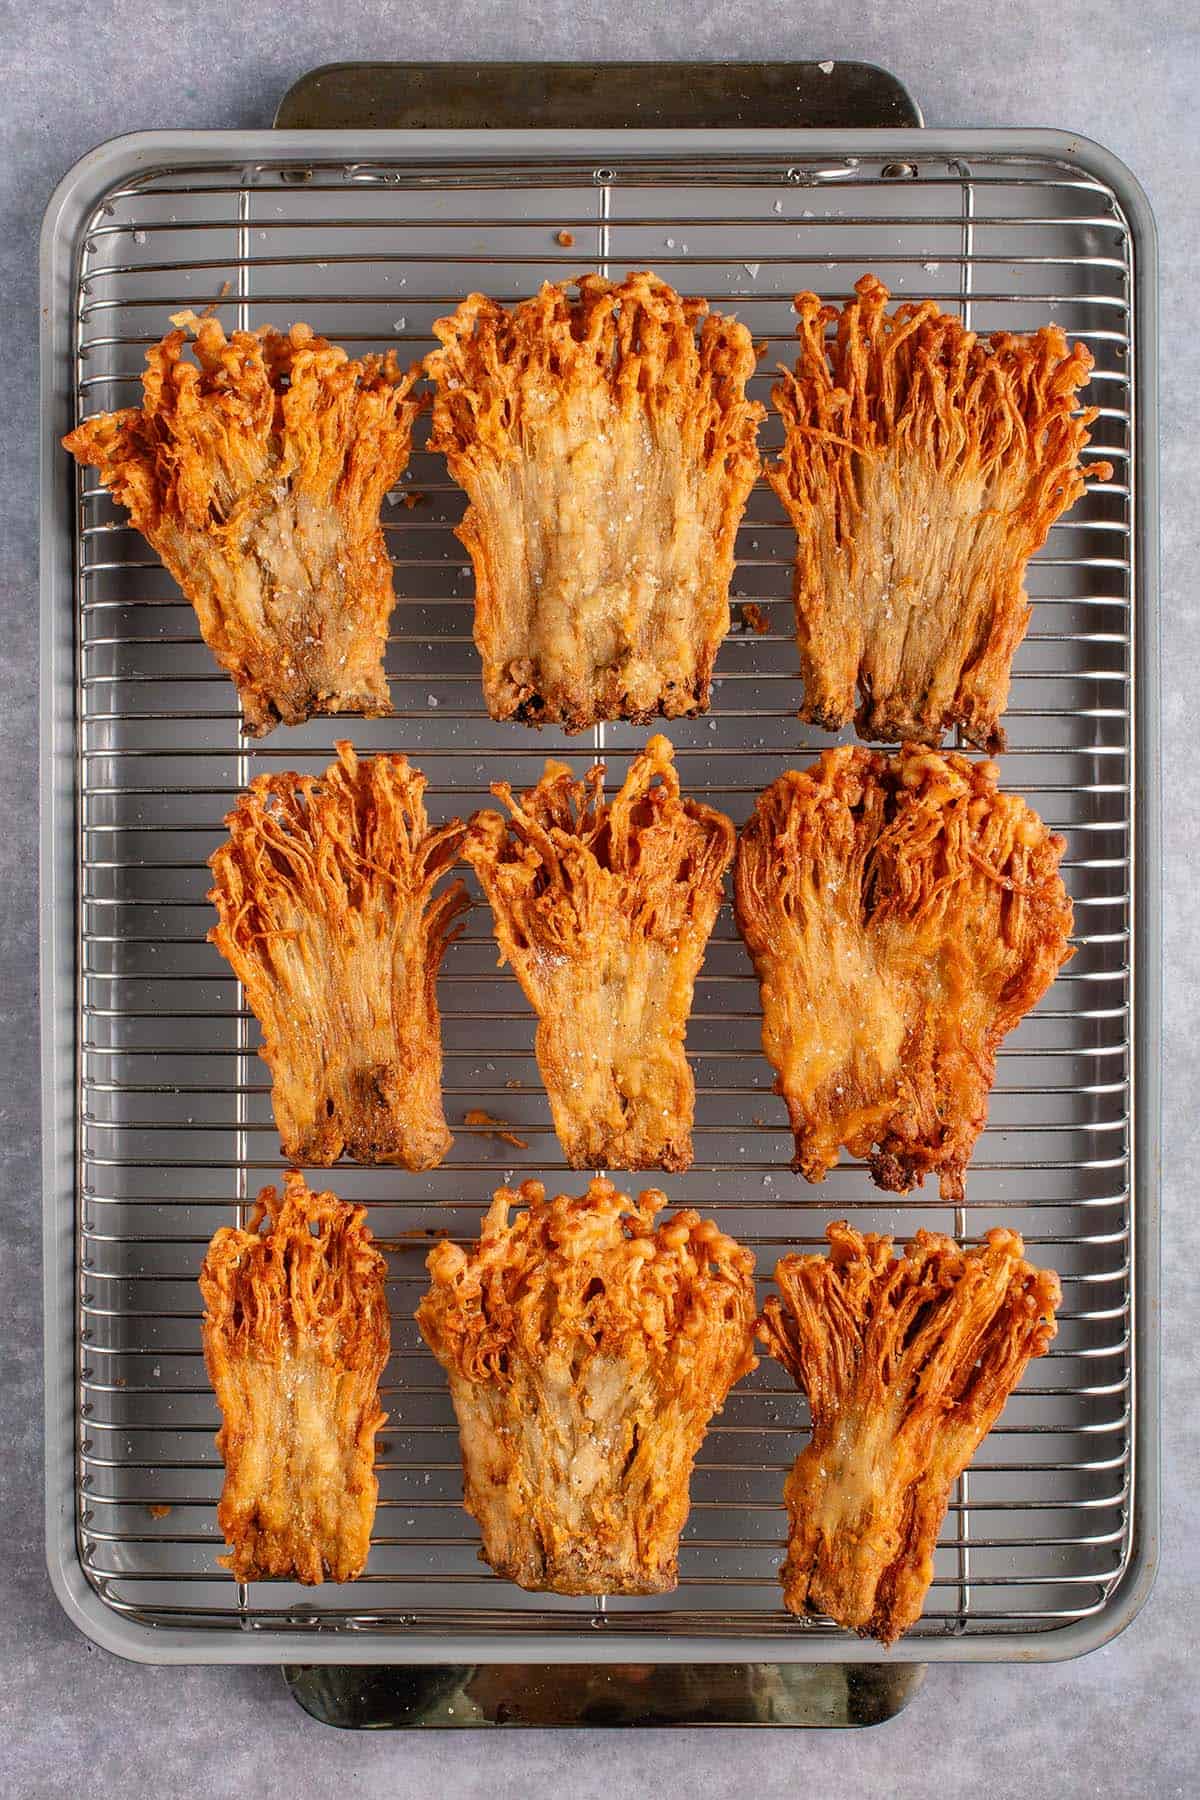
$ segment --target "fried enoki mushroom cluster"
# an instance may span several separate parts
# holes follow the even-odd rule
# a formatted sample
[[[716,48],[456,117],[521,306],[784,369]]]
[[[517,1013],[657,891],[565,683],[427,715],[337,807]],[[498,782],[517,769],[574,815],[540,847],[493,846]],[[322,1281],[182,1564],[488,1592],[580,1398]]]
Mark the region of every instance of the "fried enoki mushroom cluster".
[[[242,983],[263,1032],[261,1055],[273,1074],[272,1102],[286,1159],[326,1166],[345,1153],[358,1161],[424,1169],[438,1165],[451,1145],[441,1095],[442,1051],[435,983],[440,961],[469,902],[461,880],[434,892],[456,859],[464,828],[459,820],[431,830],[423,802],[425,777],[401,755],[359,760],[349,742],[340,742],[336,760],[320,779],[287,773],[257,777],[226,820],[231,838],[210,857],[219,923],[208,935]]]
[[[797,296],[799,356],[772,392],[787,433],[779,461],[765,470],[796,528],[795,612],[805,696],[801,717],[834,731],[853,721],[865,739],[939,741],[957,725],[970,745],[992,752],[1005,747],[999,719],[1006,705],[1013,656],[1032,614],[1023,586],[1026,566],[1056,520],[1084,491],[1085,479],[1108,479],[1107,462],[1080,463],[1097,409],[1076,410],[1078,390],[1089,380],[1093,357],[1052,324],[1027,337],[1001,331],[982,341],[931,300],[888,310],[889,292],[874,275],[864,275],[844,308],[826,306],[812,292]]]
[[[300,1173],[288,1172],[282,1195],[273,1186],[262,1189],[247,1229],[223,1227],[212,1238],[199,1279],[205,1310],[202,1332],[206,1368],[224,1420],[215,1440],[226,1470],[217,1517],[231,1553],[219,1560],[240,1582],[276,1577],[312,1583],[353,1580],[366,1563],[378,1489],[374,1468],[375,1438],[386,1417],[379,1409],[378,1384],[389,1353],[390,1325],[384,1285],[385,1265],[365,1224],[365,1208],[344,1203],[331,1192],[311,1193]]]
[[[920,1230],[903,1255],[894,1256],[891,1238],[860,1234],[845,1223],[828,1226],[829,1256],[786,1256],[774,1271],[780,1295],[767,1300],[761,1336],[808,1397],[813,1433],[785,1482],[790,1538],[781,1576],[786,1606],[795,1614],[824,1613],[842,1625],[890,1645],[919,1618],[932,1579],[934,1549],[952,1487],[993,1425],[1031,1358],[1044,1354],[1056,1332],[1055,1313],[1061,1299],[1058,1277],[1025,1262],[1022,1238],[1012,1230],[992,1229],[980,1246],[964,1251],[947,1237]]]
[[[355,360],[299,322],[285,334],[268,327],[227,337],[216,318],[182,313],[175,329],[148,351],[141,406],[88,419],[63,441],[80,463],[93,466],[195,608],[204,641],[237,686],[247,732],[260,736],[278,723],[296,724],[316,714],[390,711],[383,659],[394,596],[391,569],[378,519],[381,501],[407,465],[418,402],[410,396],[420,365],[402,371],[393,352]],[[194,334],[194,362],[184,355],[189,333]]]
[[[728,629],[735,532],[759,467],[755,433],[765,410],[744,394],[757,357],[745,326],[707,311],[707,301],[684,299],[652,273],[634,273],[617,286],[595,275],[543,289],[511,310],[477,293],[433,327],[442,345],[424,365],[437,386],[430,447],[442,451],[470,503],[458,532],[476,571],[475,639],[482,658],[485,695],[491,716],[582,729],[602,720],[684,716],[707,710],[714,654]]]
[[[477,1244],[466,1250],[444,1241],[428,1254],[431,1285],[416,1314],[423,1336],[447,1374],[460,1431],[466,1509],[482,1528],[481,1557],[498,1573],[529,1589],[569,1594],[666,1592],[676,1585],[679,1535],[688,1515],[692,1466],[711,1418],[736,1380],[756,1365],[752,1350],[755,1298],[752,1254],[689,1209],[656,1226],[666,1196],[650,1189],[634,1203],[605,1180],[594,1180],[583,1197],[547,1199],[541,1182],[497,1190]]]
[[[719,906],[723,874],[734,851],[734,827],[721,813],[682,797],[670,742],[656,735],[634,762],[612,803],[603,801],[603,765],[595,765],[580,782],[565,765],[549,761],[539,786],[517,799],[506,782],[492,786],[510,815],[482,811],[473,818],[461,848],[490,901],[498,943],[538,1016],[536,1053],[560,1142],[572,1168],[685,1169],[690,1165],[694,1083],[683,1047],[694,983]]]
[[[997,1047],[1047,989],[1071,952],[1072,908],[1058,870],[1065,845],[1018,796],[999,793],[997,767],[908,745],[894,758],[850,745],[826,751],[809,771],[784,773],[761,797],[738,842],[734,913],[760,978],[764,1051],[774,1067],[795,1136],[796,1166],[809,1181],[820,1181],[843,1147],[868,1158],[877,1185],[902,1193],[934,1171],[945,1199],[963,1198],[965,1170],[986,1117]]]

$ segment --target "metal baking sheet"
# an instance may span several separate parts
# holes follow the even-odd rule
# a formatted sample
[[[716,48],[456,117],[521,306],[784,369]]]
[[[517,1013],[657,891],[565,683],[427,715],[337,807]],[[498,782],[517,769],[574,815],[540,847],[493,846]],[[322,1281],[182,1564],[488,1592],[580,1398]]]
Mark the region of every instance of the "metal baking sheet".
[[[870,267],[903,299],[932,294],[982,332],[1055,320],[1094,352],[1095,455],[1117,466],[1055,529],[1029,572],[1035,619],[1017,658],[1002,776],[1065,835],[1079,954],[1002,1051],[990,1118],[958,1209],[919,1192],[896,1202],[846,1160],[817,1188],[789,1173],[790,1139],[760,1046],[756,987],[726,907],[699,980],[688,1042],[697,1080],[695,1168],[662,1184],[756,1247],[765,1275],[786,1246],[817,1246],[831,1217],[903,1235],[922,1224],[971,1238],[1004,1221],[1064,1277],[1062,1324],[959,1485],[945,1523],[926,1613],[895,1659],[1054,1658],[1093,1647],[1131,1618],[1153,1579],[1157,1509],[1157,838],[1153,225],[1137,184],[1098,146],[1046,132],[141,134],[93,152],[59,188],[44,228],[43,904],[49,1556],[56,1589],[74,1620],[109,1649],[149,1660],[446,1662],[878,1660],[878,1648],[783,1612],[776,1576],[785,1528],[781,1483],[806,1429],[804,1403],[769,1360],[735,1390],[700,1454],[676,1593],[651,1599],[584,1600],[522,1594],[478,1564],[475,1526],[462,1514],[456,1437],[446,1386],[411,1323],[431,1231],[470,1236],[494,1184],[533,1173],[569,1188],[532,1055],[534,1022],[477,906],[441,977],[452,1154],[428,1176],[339,1166],[330,1184],[365,1202],[389,1256],[394,1348],[385,1383],[379,1507],[369,1568],[355,1586],[236,1585],[218,1569],[216,1413],[200,1355],[197,1272],[207,1240],[281,1170],[255,1024],[206,934],[208,856],[239,787],[263,769],[321,770],[344,733],[364,752],[404,749],[429,774],[434,818],[470,812],[496,776],[532,783],[547,755],[605,759],[614,784],[647,733],[613,724],[576,740],[491,722],[482,710],[468,562],[451,529],[464,504],[440,460],[419,449],[384,514],[398,597],[388,651],[394,718],[315,722],[243,741],[232,690],[200,642],[193,612],[91,475],[76,476],[56,440],[79,416],[135,401],[144,352],[176,309],[218,301],[226,327],[303,319],[351,349],[427,350],[432,321],[474,287],[511,301],[549,277],[646,267],[738,314],[769,347],[754,387],[764,396],[792,338],[791,296],[806,286],[838,299]],[[718,656],[711,717],[670,725],[685,788],[743,819],[763,785],[831,740],[801,726],[789,593],[792,534],[774,497],[760,485],[740,531],[734,596],[760,604],[771,629],[732,633]],[[501,1116],[529,1141],[520,1152],[463,1126],[474,1105]]]

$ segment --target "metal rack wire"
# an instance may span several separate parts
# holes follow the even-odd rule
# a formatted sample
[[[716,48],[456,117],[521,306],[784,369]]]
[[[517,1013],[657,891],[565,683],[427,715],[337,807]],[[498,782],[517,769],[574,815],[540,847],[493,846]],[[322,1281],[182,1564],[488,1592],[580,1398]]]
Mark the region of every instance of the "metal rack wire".
[[[1046,1633],[1102,1609],[1129,1556],[1132,1459],[1131,912],[1133,636],[1131,236],[1111,191],[1073,168],[1001,156],[908,164],[845,157],[817,166],[714,157],[419,165],[372,163],[155,168],[109,195],[85,231],[75,299],[78,415],[133,402],[143,355],[172,311],[221,299],[229,324],[306,321],[349,347],[429,348],[431,322],[474,286],[513,299],[546,277],[647,266],[741,316],[769,348],[754,386],[764,395],[791,338],[790,296],[806,286],[838,298],[871,267],[903,298],[933,294],[980,330],[1032,328],[1051,316],[1094,351],[1095,454],[1117,466],[1054,531],[1030,572],[1035,622],[1017,660],[1002,776],[1066,836],[1078,955],[1001,1054],[991,1117],[959,1209],[918,1194],[890,1203],[848,1162],[810,1189],[787,1171],[790,1142],[759,1044],[756,986],[726,907],[698,985],[688,1044],[697,1079],[696,1167],[667,1184],[672,1200],[705,1208],[758,1251],[764,1275],[785,1247],[816,1244],[833,1216],[903,1234],[923,1223],[972,1237],[1003,1220],[1063,1276],[1064,1310],[1055,1349],[1032,1369],[955,1495],[938,1552],[934,1588],[908,1654],[942,1634]],[[80,481],[77,518],[78,958],[78,1531],[82,1566],[109,1608],[156,1627],[508,1634],[536,1628],[793,1636],[833,1631],[782,1612],[775,1573],[784,1531],[782,1476],[803,1439],[804,1404],[768,1362],[732,1394],[700,1457],[676,1594],[606,1603],[520,1594],[477,1565],[474,1527],[460,1511],[457,1448],[445,1385],[410,1322],[432,1233],[469,1237],[496,1180],[535,1173],[569,1186],[532,1058],[533,1019],[508,971],[497,971],[486,907],[477,906],[441,977],[451,1158],[428,1176],[339,1167],[331,1181],[346,1198],[363,1198],[389,1255],[394,1337],[372,1559],[356,1588],[237,1587],[218,1570],[216,1412],[200,1360],[197,1270],[210,1234],[281,1170],[254,1024],[206,934],[207,858],[238,788],[260,768],[324,768],[337,735],[365,750],[404,749],[428,772],[433,816],[464,815],[486,800],[489,779],[532,782],[547,755],[604,756],[614,780],[646,734],[615,725],[577,741],[492,723],[483,712],[471,632],[471,574],[451,528],[463,504],[441,461],[419,448],[384,517],[399,593],[388,654],[395,718],[312,723],[252,745],[241,739],[232,690],[201,645],[192,611],[94,480]],[[735,595],[764,609],[766,634],[736,624],[718,659],[712,717],[671,726],[685,787],[742,819],[767,781],[829,740],[801,727],[790,613],[791,530],[766,486],[755,490],[740,536]],[[528,1140],[519,1151],[462,1125],[480,1103]]]

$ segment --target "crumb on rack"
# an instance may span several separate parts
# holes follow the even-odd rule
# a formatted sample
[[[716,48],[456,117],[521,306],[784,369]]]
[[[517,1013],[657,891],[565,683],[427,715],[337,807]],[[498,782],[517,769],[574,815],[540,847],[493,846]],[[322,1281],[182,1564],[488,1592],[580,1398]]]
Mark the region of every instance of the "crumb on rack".
[[[438,1235],[438,1228],[430,1226],[413,1226],[400,1231],[393,1236],[387,1237],[375,1234],[374,1239],[375,1245],[380,1251],[398,1253],[417,1245],[424,1246]]]
[[[770,629],[770,621],[759,603],[750,601],[740,603],[738,610],[739,627],[744,631],[751,631],[758,635],[766,635]]]
[[[528,1148],[527,1140],[523,1139],[503,1120],[495,1118],[483,1109],[476,1108],[468,1111],[464,1117],[464,1125],[480,1130],[483,1136],[505,1143],[522,1150]]]
[[[425,502],[428,496],[423,492],[418,490],[406,490],[400,496],[402,505],[411,510]]]
[[[556,241],[562,248],[572,248],[575,244],[575,238],[573,233],[563,227],[556,233]]]
[[[164,1503],[150,1503],[147,1508],[150,1516],[156,1519],[163,1519],[170,1515],[172,1509],[171,1505]]]

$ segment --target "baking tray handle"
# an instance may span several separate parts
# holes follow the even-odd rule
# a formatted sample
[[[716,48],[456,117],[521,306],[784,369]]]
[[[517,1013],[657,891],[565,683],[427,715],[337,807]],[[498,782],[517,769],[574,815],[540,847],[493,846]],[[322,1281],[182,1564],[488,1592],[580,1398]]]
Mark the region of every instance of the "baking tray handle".
[[[923,1684],[924,1664],[891,1662],[875,1664],[745,1664],[554,1666],[508,1664],[417,1667],[387,1665],[283,1667],[284,1680],[293,1697],[315,1720],[344,1729],[428,1728],[755,1725],[816,1728],[863,1727],[884,1722],[902,1710]]]
[[[921,126],[922,113],[902,82],[888,71],[862,62],[830,60],[787,62],[434,63],[364,62],[329,63],[304,75],[285,93],[274,118],[276,127],[298,129],[620,129],[627,128],[702,129],[889,128]]]

